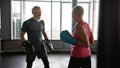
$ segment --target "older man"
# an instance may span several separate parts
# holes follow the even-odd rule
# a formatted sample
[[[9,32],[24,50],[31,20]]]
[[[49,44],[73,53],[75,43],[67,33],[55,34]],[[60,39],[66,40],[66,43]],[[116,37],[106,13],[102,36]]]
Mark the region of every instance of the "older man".
[[[47,53],[43,45],[42,38],[42,33],[46,41],[47,39],[48,41],[48,38],[46,34],[45,29],[44,21],[42,20],[40,20],[41,14],[41,8],[38,6],[34,6],[32,9],[32,11],[33,17],[29,19],[24,22],[22,27],[21,30],[21,42],[23,43],[25,40],[24,36],[26,32],[28,36],[28,40],[31,45],[27,45],[29,46],[28,49],[30,51],[26,52],[26,57],[27,67],[25,68],[32,68],[33,61],[34,61],[36,56],[39,58],[37,59],[41,58],[43,62],[44,66],[44,68],[51,68],[49,66],[49,62],[47,57]]]

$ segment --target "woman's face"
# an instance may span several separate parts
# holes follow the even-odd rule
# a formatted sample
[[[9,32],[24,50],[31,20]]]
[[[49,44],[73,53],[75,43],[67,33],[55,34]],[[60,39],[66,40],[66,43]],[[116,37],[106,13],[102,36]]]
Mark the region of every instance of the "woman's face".
[[[78,18],[77,16],[73,11],[72,13],[72,17],[75,22],[77,22]]]

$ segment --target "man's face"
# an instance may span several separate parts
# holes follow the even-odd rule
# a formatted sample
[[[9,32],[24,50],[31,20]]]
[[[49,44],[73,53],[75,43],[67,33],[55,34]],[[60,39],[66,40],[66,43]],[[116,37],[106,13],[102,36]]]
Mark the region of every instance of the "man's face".
[[[34,9],[32,13],[34,17],[37,17],[35,18],[40,19],[41,13],[41,9]]]

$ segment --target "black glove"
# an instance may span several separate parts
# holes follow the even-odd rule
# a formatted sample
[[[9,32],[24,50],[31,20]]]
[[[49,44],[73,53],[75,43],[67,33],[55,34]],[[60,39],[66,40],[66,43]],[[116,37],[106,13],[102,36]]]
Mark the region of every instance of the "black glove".
[[[31,45],[32,44],[28,41],[24,41],[22,44],[23,47]]]
[[[49,42],[49,39],[47,38],[45,38],[45,42]]]

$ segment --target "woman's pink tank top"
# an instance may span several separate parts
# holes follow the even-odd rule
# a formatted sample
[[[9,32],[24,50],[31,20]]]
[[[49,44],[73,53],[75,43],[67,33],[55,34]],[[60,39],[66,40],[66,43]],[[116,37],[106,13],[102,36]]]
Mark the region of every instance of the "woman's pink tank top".
[[[89,47],[87,48],[86,48],[83,46],[79,44],[78,44],[76,45],[75,45],[72,47],[71,56],[81,58],[87,57],[91,55],[91,51]],[[90,38],[90,29],[87,23],[85,22],[81,25],[85,26],[85,27],[87,31],[88,32],[86,32],[89,38]],[[80,39],[78,35],[74,33],[73,32],[73,37],[77,39],[78,41]]]

